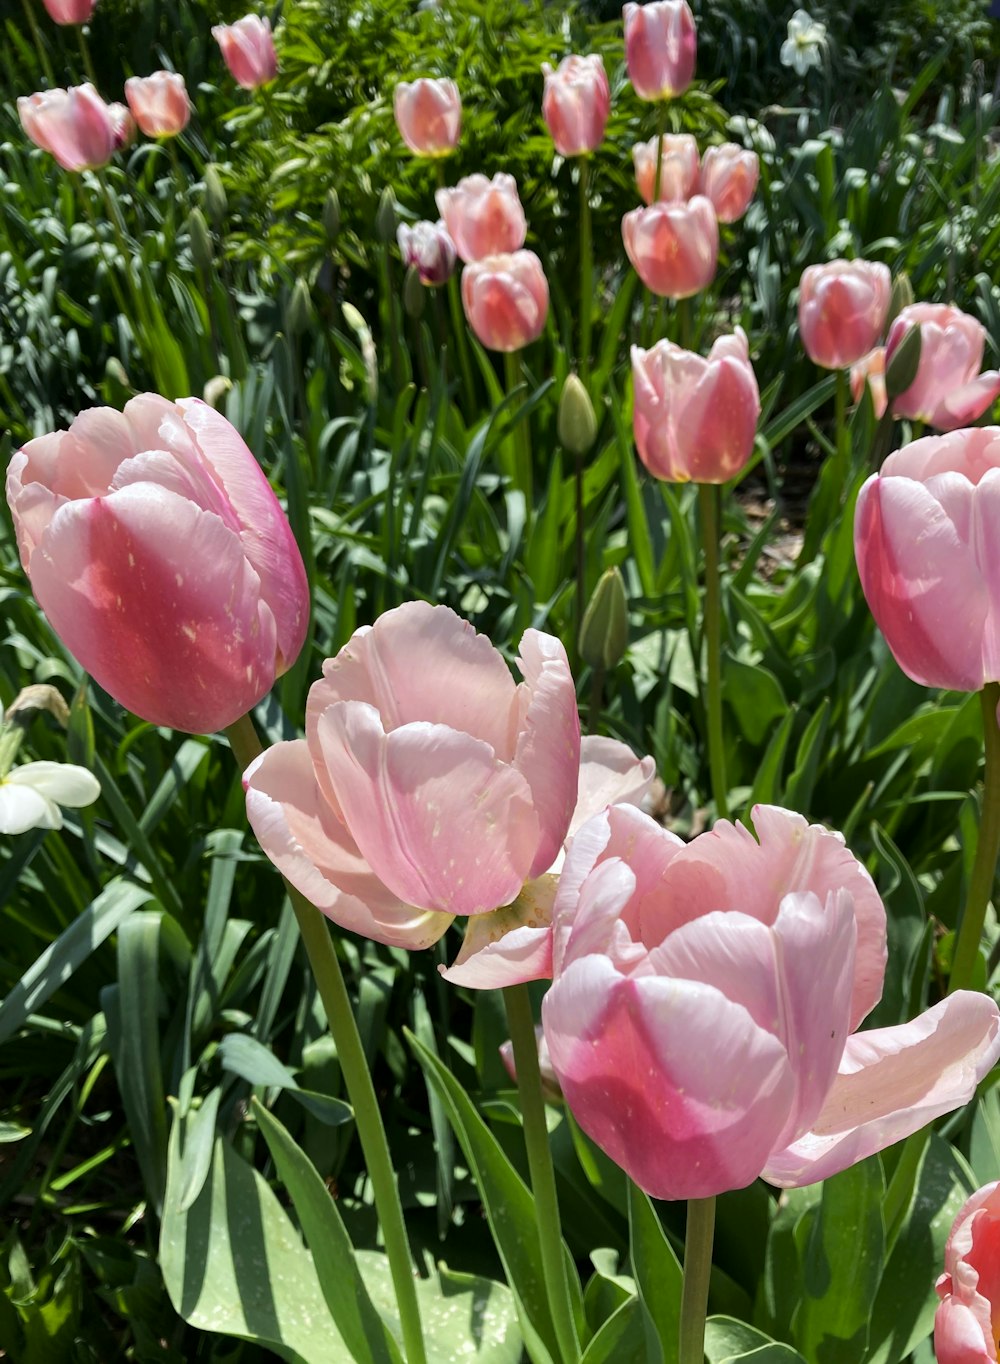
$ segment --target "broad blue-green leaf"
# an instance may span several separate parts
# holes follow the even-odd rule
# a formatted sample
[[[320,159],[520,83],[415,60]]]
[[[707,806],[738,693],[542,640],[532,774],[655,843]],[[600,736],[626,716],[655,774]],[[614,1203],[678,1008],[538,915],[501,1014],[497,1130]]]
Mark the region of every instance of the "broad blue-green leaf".
[[[649,1197],[629,1181],[629,1214],[631,1259],[646,1327],[648,1358],[651,1364],[658,1359],[668,1364],[674,1359],[678,1346],[681,1295],[683,1276],[680,1264],[664,1233]]]
[[[583,1355],[581,1364],[648,1364],[646,1328],[644,1314],[637,1295],[625,1300],[605,1322],[590,1341]]]
[[[706,1327],[705,1349],[708,1364],[735,1364],[739,1361],[751,1361],[755,1364],[804,1364],[802,1356],[789,1345],[774,1341],[763,1332],[748,1324],[725,1316],[709,1318]]]
[[[223,1067],[253,1085],[283,1088],[303,1107],[321,1121],[329,1125],[338,1125],[353,1118],[353,1111],[347,1103],[336,1098],[303,1090],[292,1074],[265,1045],[247,1033],[230,1033],[220,1043],[219,1054]]]

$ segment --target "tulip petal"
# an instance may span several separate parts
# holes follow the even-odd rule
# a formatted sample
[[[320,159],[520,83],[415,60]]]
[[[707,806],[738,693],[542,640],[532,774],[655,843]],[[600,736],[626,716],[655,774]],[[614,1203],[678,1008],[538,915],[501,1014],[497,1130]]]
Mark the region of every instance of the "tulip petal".
[[[541,836],[528,878],[539,876],[550,867],[566,837],[578,796],[581,744],[579,715],[575,689],[564,647],[554,637],[529,628],[522,640],[517,664],[525,681],[518,687],[518,733],[513,765],[523,775],[530,789]]]
[[[974,1294],[969,1304],[951,1296],[939,1305],[935,1316],[934,1333],[934,1351],[938,1364],[995,1364],[997,1356],[994,1346],[990,1304],[982,1295]]]
[[[58,829],[62,827],[62,815],[57,805],[42,793],[29,786],[12,783],[9,777],[0,784],[0,835],[16,835],[35,828]]]
[[[939,430],[946,431],[974,424],[992,404],[1000,393],[1000,372],[987,370],[956,390],[945,395],[936,412],[934,424]]]
[[[572,838],[588,820],[612,804],[640,805],[649,794],[656,780],[655,763],[653,757],[638,758],[626,744],[605,736],[585,735],[581,741],[579,778],[576,803],[566,838]]]
[[[32,788],[49,800],[66,807],[77,808],[87,806],[99,798],[101,790],[99,780],[87,769],[73,764],[48,761],[35,761],[20,766],[12,770],[4,780],[4,784],[24,785]]]
[[[795,1187],[824,1179],[897,1141],[972,1099],[977,1083],[1000,1057],[1000,1012],[991,998],[960,990],[906,1025],[858,1033],[848,1040],[838,1075],[811,1132],[769,1158],[763,1178],[781,1187]]]

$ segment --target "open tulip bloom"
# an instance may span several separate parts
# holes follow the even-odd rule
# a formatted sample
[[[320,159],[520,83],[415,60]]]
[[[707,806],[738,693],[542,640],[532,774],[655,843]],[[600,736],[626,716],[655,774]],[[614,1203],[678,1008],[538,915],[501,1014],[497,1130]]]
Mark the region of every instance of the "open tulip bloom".
[[[935,1357],[939,1364],[994,1364],[998,1357],[996,1343],[1000,1328],[1000,1183],[994,1181],[973,1193],[956,1216],[945,1247],[944,1271],[936,1283],[936,1290],[941,1301],[936,1312],[934,1327]]]

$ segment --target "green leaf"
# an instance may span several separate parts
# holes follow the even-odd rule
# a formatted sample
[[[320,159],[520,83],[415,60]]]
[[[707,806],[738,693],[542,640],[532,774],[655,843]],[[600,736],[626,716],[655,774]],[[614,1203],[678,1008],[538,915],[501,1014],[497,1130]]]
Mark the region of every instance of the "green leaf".
[[[638,1297],[634,1296],[622,1303],[604,1323],[591,1340],[583,1354],[581,1364],[648,1364],[645,1318]]]
[[[630,1181],[628,1189],[631,1260],[645,1323],[649,1364],[659,1359],[668,1364],[675,1358],[678,1345],[683,1274],[680,1264],[664,1233],[654,1208],[648,1196]]]
[[[741,733],[755,746],[763,743],[778,721],[788,715],[788,704],[780,684],[774,674],[760,664],[746,663],[724,652],[722,659],[723,696],[735,717]]]
[[[277,1087],[287,1091],[294,1100],[325,1124],[334,1126],[353,1119],[353,1111],[350,1105],[339,1099],[301,1089],[293,1075],[263,1043],[246,1033],[232,1033],[224,1037],[219,1048],[219,1056],[223,1067],[255,1086]]]
[[[738,1361],[752,1361],[756,1364],[804,1364],[802,1356],[787,1344],[775,1342],[763,1332],[754,1327],[726,1316],[718,1316],[709,1319],[706,1324],[705,1352],[709,1364],[734,1364]]]

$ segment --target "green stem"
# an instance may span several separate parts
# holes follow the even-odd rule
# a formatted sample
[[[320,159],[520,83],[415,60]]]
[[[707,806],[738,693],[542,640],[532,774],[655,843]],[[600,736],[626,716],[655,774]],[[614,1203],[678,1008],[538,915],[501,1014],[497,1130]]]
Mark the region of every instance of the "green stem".
[[[583,620],[586,608],[585,590],[586,578],[586,565],[584,519],[584,456],[578,452],[575,457],[575,525],[574,529],[575,543],[576,580],[576,649],[579,650]]]
[[[850,463],[850,442],[847,421],[847,409],[849,394],[849,375],[847,370],[839,369],[836,375],[835,402],[835,441],[840,485],[846,488],[849,481]]]
[[[337,1055],[354,1113],[355,1122],[371,1182],[396,1296],[407,1364],[427,1364],[412,1263],[394,1170],[379,1107],[341,968],[323,915],[286,881],[287,890],[336,1047]],[[246,714],[225,731],[241,772],[263,751],[250,716]]]
[[[533,509],[533,477],[531,452],[529,435],[526,418],[518,422],[511,435],[514,476],[514,484],[525,496],[525,514],[530,519]],[[514,391],[522,381],[520,352],[504,352],[505,383],[508,394]]]
[[[33,6],[35,0],[22,0],[23,6],[43,71],[49,88],[55,87],[55,79],[52,67],[47,54],[38,25]]]
[[[579,158],[580,213],[580,252],[581,272],[579,369],[584,386],[588,386],[591,349],[591,334],[593,303],[593,276],[589,157],[585,155]]]
[[[992,893],[1000,844],[1000,730],[997,719],[997,706],[1000,701],[1000,683],[990,682],[985,685],[980,693],[983,720],[985,752],[985,779],[981,817],[975,858],[965,907],[960,921],[949,983],[949,992],[971,986],[978,958],[986,912]]]
[[[124,318],[129,319],[129,308],[122,293],[113,263],[106,256],[102,239],[87,187],[81,175],[77,180],[80,201],[90,225],[99,256],[107,267],[111,289],[120,312]],[[127,256],[122,257],[123,266],[127,269]]]
[[[470,357],[467,340],[465,315],[460,299],[458,275],[453,272],[447,283],[452,326],[462,382],[466,421],[472,422],[475,410],[475,392]],[[440,188],[446,188],[444,161],[439,158],[436,164],[437,182]]]
[[[389,245],[383,242],[379,247],[379,266],[381,289],[384,302],[384,325],[389,334],[391,367],[395,394],[400,393],[404,385],[404,368],[400,345],[400,321],[397,309],[397,300],[392,288]]]
[[[677,310],[679,329],[679,343],[682,348],[690,351],[693,347],[693,332],[692,299],[684,298],[677,301]]]
[[[713,1245],[716,1200],[714,1196],[703,1199],[688,1200],[684,1260],[684,1271],[680,1320],[678,1364],[704,1364],[704,1341]]]
[[[527,986],[522,984],[503,988],[503,995],[513,1052],[540,1246],[546,1292],[563,1364],[575,1364],[580,1358],[580,1345],[575,1323],[563,1248],[554,1171],[549,1143],[531,1004]]]
[[[718,820],[728,818],[727,786],[723,744],[721,677],[721,588],[719,558],[719,494],[716,485],[698,484],[705,565],[705,600],[704,637],[707,659],[707,686],[706,707],[709,757],[712,791]]]
[[[85,37],[82,25],[75,25],[77,33],[78,43],[86,78],[96,89],[98,84],[87,41]]]

